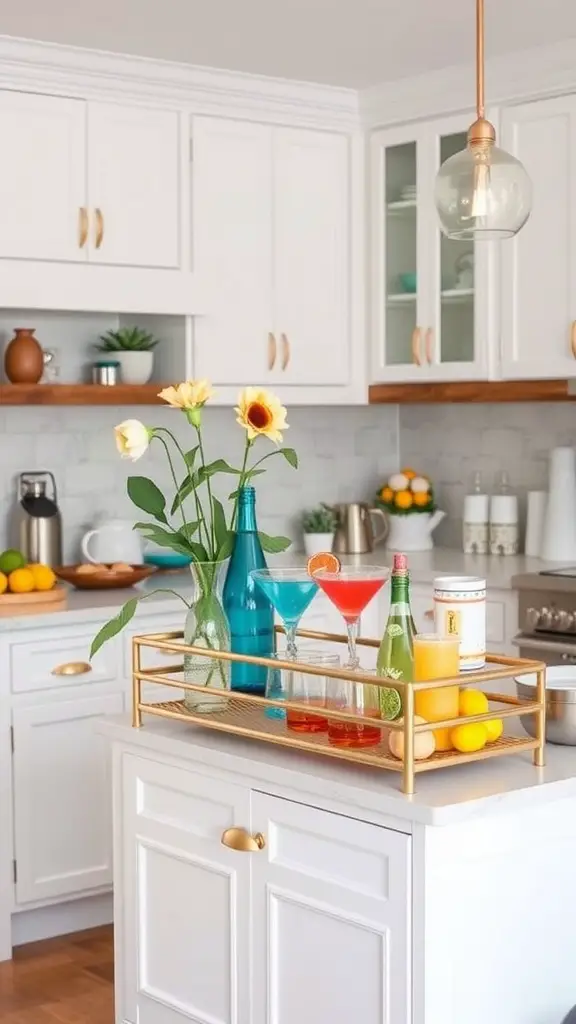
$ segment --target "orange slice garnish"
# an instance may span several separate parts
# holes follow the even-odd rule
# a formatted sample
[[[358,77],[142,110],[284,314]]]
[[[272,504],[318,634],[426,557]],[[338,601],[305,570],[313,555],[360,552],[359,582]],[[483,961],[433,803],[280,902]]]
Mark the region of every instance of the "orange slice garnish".
[[[309,558],[307,564],[307,570],[309,575],[313,577],[317,572],[322,571],[336,573],[340,571],[341,567],[340,561],[336,555],[330,552],[318,552]]]

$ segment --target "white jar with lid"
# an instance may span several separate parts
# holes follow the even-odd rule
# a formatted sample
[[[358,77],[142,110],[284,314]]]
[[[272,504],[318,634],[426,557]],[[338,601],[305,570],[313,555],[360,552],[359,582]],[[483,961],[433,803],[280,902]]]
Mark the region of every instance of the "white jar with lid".
[[[437,577],[434,581],[434,609],[435,631],[440,634],[448,636],[458,635],[460,639],[460,671],[473,671],[481,669],[485,666],[486,649],[486,580],[478,577],[466,576]]]

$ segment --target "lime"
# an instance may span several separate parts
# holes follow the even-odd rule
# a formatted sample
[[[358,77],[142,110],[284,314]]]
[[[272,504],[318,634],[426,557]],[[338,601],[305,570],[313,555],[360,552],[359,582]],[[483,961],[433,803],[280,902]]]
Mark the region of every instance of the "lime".
[[[0,555],[0,571],[8,576],[12,571],[26,567],[26,560],[20,551],[13,549],[8,549]]]
[[[392,688],[385,687],[381,687],[379,694],[381,717],[385,720],[394,720],[401,714],[402,708],[402,704],[400,695],[398,691]]]

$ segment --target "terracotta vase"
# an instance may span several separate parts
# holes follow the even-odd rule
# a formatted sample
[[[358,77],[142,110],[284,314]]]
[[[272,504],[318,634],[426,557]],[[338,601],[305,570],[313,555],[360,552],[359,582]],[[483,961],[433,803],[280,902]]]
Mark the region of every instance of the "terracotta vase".
[[[11,383],[18,384],[34,384],[39,382],[42,376],[44,367],[43,352],[39,342],[33,337],[35,329],[21,328],[16,328],[14,337],[6,347],[4,362],[6,376]]]

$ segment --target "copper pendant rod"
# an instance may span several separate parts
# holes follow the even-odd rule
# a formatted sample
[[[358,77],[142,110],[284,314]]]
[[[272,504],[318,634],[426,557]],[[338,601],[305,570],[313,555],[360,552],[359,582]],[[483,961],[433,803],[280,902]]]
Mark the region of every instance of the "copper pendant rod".
[[[477,115],[478,119],[484,119],[485,113],[484,80],[484,0],[476,0],[476,85]]]

